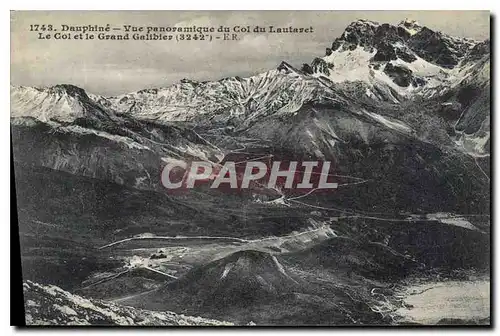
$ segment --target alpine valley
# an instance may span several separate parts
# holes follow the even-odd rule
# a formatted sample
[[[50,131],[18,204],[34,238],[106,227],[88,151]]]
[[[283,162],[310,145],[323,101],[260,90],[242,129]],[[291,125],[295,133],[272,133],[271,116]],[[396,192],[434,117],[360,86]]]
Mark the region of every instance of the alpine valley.
[[[68,83],[45,88],[11,86],[11,125],[27,324],[152,324],[321,325],[490,324],[490,42],[450,36],[406,19],[397,25],[360,20],[351,23],[326,49],[325,55],[300,66],[283,62],[274,69],[247,78],[233,77],[203,83],[187,79],[173,85],[108,97],[93,94]],[[166,190],[160,180],[163,166],[173,161],[245,162],[264,158],[332,161],[339,187],[332,192],[312,192],[297,197],[279,188],[254,188],[235,193],[201,187],[177,194]]]

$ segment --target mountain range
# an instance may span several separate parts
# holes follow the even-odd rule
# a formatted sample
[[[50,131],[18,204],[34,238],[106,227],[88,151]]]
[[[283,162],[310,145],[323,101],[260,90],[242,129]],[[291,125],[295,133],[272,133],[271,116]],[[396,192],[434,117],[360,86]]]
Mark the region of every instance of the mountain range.
[[[11,124],[24,277],[33,281],[58,285],[65,289],[109,300],[111,291],[133,306],[151,310],[169,310],[239,323],[288,324],[394,323],[395,315],[382,313],[380,304],[396,307],[396,301],[371,294],[368,288],[384,288],[409,279],[470,274],[485,276],[488,268],[490,208],[490,42],[453,37],[407,19],[396,25],[360,19],[352,23],[327,47],[324,56],[312,58],[311,64],[292,65],[284,61],[274,69],[245,78],[231,77],[205,83],[186,79],[170,86],[146,89],[111,97],[90,93],[70,83],[43,88],[11,86]],[[265,157],[293,160],[327,160],[333,162],[340,188],[332,193],[312,193],[299,198],[280,190],[269,190],[264,195],[253,188],[235,196],[201,187],[182,195],[169,194],[161,185],[161,171],[168,162],[199,160],[219,164],[229,160],[253,161]],[[307,241],[285,249],[280,245],[264,245],[268,238],[284,240],[306,234]],[[141,274],[129,273],[131,257],[140,257]],[[314,236],[320,222],[332,229],[331,234]],[[124,241],[111,248],[95,249],[115,241]],[[153,253],[164,244],[170,252]],[[437,237],[448,245],[435,246]],[[393,287],[385,296],[398,295]],[[356,294],[357,285],[368,290]]]

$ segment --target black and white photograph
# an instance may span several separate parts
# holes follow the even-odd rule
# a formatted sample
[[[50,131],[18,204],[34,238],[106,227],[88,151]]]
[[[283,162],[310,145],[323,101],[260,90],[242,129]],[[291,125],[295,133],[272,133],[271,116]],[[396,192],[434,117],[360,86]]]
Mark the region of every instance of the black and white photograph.
[[[10,124],[15,214],[11,219],[19,245],[18,258],[22,272],[22,293],[18,293],[26,326],[245,326],[351,326],[427,327],[432,326],[491,326],[491,162],[490,29],[493,18],[488,10],[398,11],[249,11],[36,11],[10,11]]]

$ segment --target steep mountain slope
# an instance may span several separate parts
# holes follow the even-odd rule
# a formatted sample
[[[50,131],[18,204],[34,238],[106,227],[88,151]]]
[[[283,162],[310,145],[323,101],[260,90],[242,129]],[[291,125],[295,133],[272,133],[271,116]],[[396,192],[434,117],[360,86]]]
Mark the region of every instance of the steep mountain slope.
[[[334,193],[323,198],[327,202],[338,202],[344,206],[362,210],[374,209],[396,213],[408,211],[412,213],[451,212],[484,214],[489,211],[487,187],[489,183],[489,41],[479,42],[451,37],[406,20],[397,26],[359,20],[352,23],[327,51],[327,56],[299,70],[284,62],[275,70],[247,78],[232,77],[213,82],[195,82],[186,80],[167,88],[145,90],[109,98],[90,94],[69,84],[46,89],[11,88],[14,155],[16,161],[97,179],[108,180],[137,188],[165,191],[159,185],[161,169],[168,161],[198,159],[220,163],[235,153],[254,151],[265,156],[288,155],[287,159],[309,159],[332,160],[335,172],[350,179]],[[398,72],[388,73],[387,68],[396,69],[401,65],[413,69],[410,77]],[[406,88],[402,81],[410,81]]]
[[[489,267],[490,185],[490,43],[452,37],[407,20],[396,26],[358,19],[347,27],[324,55],[299,69],[283,61],[277,68],[248,78],[233,77],[210,82],[184,80],[171,86],[108,97],[91,94],[69,84],[43,89],[11,86],[11,125],[25,278],[55,285],[94,297],[119,298],[121,302],[146,309],[167,310],[245,323],[252,321],[274,324],[393,324],[392,309],[401,306],[393,287],[412,276],[463,277],[465,273],[486,275]],[[160,185],[161,169],[172,160],[200,160],[214,163],[268,160],[331,161],[329,175],[339,183],[337,190],[312,190],[301,195],[264,185],[232,193],[203,186],[179,194],[169,193]],[[54,288],[28,283],[32,320],[37,322],[148,323],[177,323],[177,318],[96,301],[79,306],[79,299]],[[329,226],[328,236],[293,247],[261,244],[289,234],[299,241],[311,223]],[[130,272],[128,261],[136,259],[146,271],[161,275],[160,280],[145,277],[145,272]],[[147,269],[154,254],[156,269]],[[119,288],[99,296],[116,284]]]
[[[232,323],[176,314],[171,312],[157,312],[117,305],[112,303],[84,298],[70,293],[55,286],[43,285],[28,281],[23,283],[23,288],[25,300],[26,320],[26,325],[31,326],[54,325],[102,325],[112,325],[131,326],[136,325],[149,326],[230,326]]]
[[[489,97],[489,55],[489,41],[480,42],[446,35],[408,20],[403,21],[397,26],[364,20],[359,20],[350,24],[341,36],[335,40],[323,58],[315,58],[311,65],[305,65],[301,71],[284,62],[276,69],[247,78],[233,77],[211,82],[198,82],[185,80],[166,88],[149,89],[109,98],[86,94],[83,90],[66,85],[43,90],[24,88],[10,91],[14,102],[12,116],[31,115],[36,109],[39,120],[45,121],[50,119],[75,120],[80,116],[92,115],[91,119],[113,118],[115,114],[164,124],[173,121],[189,122],[198,126],[217,127],[228,130],[241,130],[268,116],[293,115],[305,104],[319,103],[351,105],[354,113],[362,113],[360,104],[370,107],[369,112],[397,118],[416,99],[415,108],[421,107],[419,99],[432,100],[445,111],[443,117],[458,124],[456,130],[459,134],[471,123],[475,134],[483,123],[480,134],[473,136],[469,129],[466,135],[453,138],[459,145],[465,141],[465,152],[487,154],[486,142],[488,138],[487,101]],[[417,129],[421,123],[407,118],[406,122],[410,128]],[[458,99],[458,105],[446,98],[456,95]],[[473,143],[465,138],[473,137]],[[75,110],[68,114],[67,109]]]
[[[305,102],[316,99],[320,99],[321,93],[325,90],[317,81],[302,74],[298,71],[281,71],[292,67],[284,61],[277,70],[273,70],[247,78],[235,77],[227,78],[213,82],[199,82],[184,80],[167,88],[149,89],[114,97],[108,98],[102,103],[121,113],[125,113],[138,118],[159,121],[191,121],[199,124],[225,122],[232,121],[237,122],[249,122],[254,119],[275,113],[292,113]]]
[[[484,191],[488,189],[489,180],[477,165],[474,158],[453,148],[452,142],[436,144],[420,140],[405,123],[361,109],[358,115],[352,109],[352,105],[343,106],[317,105],[304,105],[294,117],[286,117],[272,116],[254,124],[245,132],[250,136],[267,140],[275,146],[299,158],[316,158],[332,161],[332,170],[336,175],[350,177],[334,192],[317,196],[313,193],[309,198],[318,199],[326,208],[333,204],[353,209],[387,212],[409,211],[413,213],[425,213],[437,210],[464,213],[489,213],[489,196]]]
[[[44,122],[52,121],[67,122],[71,122],[81,118],[84,119],[98,121],[110,121],[114,119],[112,114],[94,101],[84,90],[73,85],[62,84],[47,88],[19,87],[11,86],[10,90],[11,100],[11,117],[33,117]]]
[[[114,112],[93,101],[82,89],[68,85],[64,85],[41,90],[22,87],[11,87],[12,109],[11,123],[14,146],[14,157],[16,161],[68,172],[78,175],[109,180],[119,183],[146,189],[160,189],[161,166],[172,159],[192,159],[217,161],[223,156],[220,150],[207,142],[193,131],[182,126],[159,124],[147,121],[139,121],[126,117],[116,116]]]
[[[449,97],[445,104],[457,106],[460,112],[460,116],[456,122],[455,126],[455,130],[458,134],[457,141],[467,153],[477,156],[484,156],[490,154],[490,115],[491,111],[490,82],[490,45],[489,40],[475,46],[466,56],[463,62],[464,65],[457,77],[463,78],[444,96]]]
[[[453,37],[421,26],[415,21],[406,20],[395,26],[364,20],[359,20],[350,24],[342,35],[334,41],[331,48],[327,48],[325,57],[316,59],[306,68],[312,75],[326,78],[336,83],[353,86],[349,83],[359,83],[354,95],[359,97],[365,94],[375,101],[390,101],[400,103],[416,100],[420,105],[422,101],[433,101],[438,107],[428,107],[430,111],[440,110],[440,115],[457,134],[452,134],[452,138],[464,152],[476,156],[488,155],[489,137],[490,53],[489,40],[480,42],[469,39]],[[414,128],[419,124],[415,122]]]
[[[181,290],[188,295],[192,295],[203,302],[202,304],[209,305],[213,304],[219,306],[249,305],[256,301],[268,300],[300,288],[299,284],[283,267],[276,257],[265,252],[245,250],[215,261],[192,271],[180,280],[167,286],[164,291],[172,291]]]
[[[421,26],[415,21],[406,20],[395,26],[364,20],[359,20],[350,24],[341,36],[334,41],[331,48],[327,48],[325,58],[316,58],[308,68],[310,73],[320,76],[325,76],[334,82],[357,81],[363,82],[366,87],[366,94],[372,97],[377,97],[374,93],[385,87],[389,87],[391,95],[385,97],[397,102],[417,94],[427,96],[438,93],[443,84],[450,86],[456,81],[453,69],[463,67],[462,62],[466,56],[478,43],[477,41],[449,36]]]
[[[133,117],[163,123],[170,121],[187,121],[199,126],[229,130],[242,130],[269,116],[293,116],[305,104],[317,104],[350,105],[353,112],[358,114],[363,113],[362,107],[373,113],[402,120],[422,138],[422,121],[404,115],[404,110],[421,108],[423,101],[434,103],[422,112],[430,125],[442,123],[456,132],[448,140],[466,153],[483,156],[488,154],[489,123],[488,119],[489,79],[489,40],[481,42],[447,35],[422,26],[413,21],[405,20],[396,26],[364,20],[357,20],[349,25],[341,36],[336,39],[323,58],[315,58],[310,65],[306,64],[299,70],[284,62],[273,70],[247,78],[233,77],[211,82],[197,82],[185,80],[166,88],[149,89],[109,98],[93,96],[99,103],[108,108]],[[475,131],[461,134],[470,122]],[[447,99],[454,96],[458,99]]]

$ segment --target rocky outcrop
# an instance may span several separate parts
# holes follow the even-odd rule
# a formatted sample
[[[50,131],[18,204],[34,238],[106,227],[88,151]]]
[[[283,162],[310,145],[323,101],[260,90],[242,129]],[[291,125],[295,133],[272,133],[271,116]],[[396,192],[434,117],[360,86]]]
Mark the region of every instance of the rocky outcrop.
[[[381,62],[395,60],[397,59],[397,56],[394,47],[386,43],[383,43],[379,45],[377,52],[374,56],[372,60],[374,61]]]
[[[335,52],[349,52],[361,47],[368,52],[376,52],[371,61],[378,62],[387,62],[399,59],[407,63],[412,63],[419,57],[431,63],[447,69],[451,69],[458,65],[468,54],[471,60],[476,60],[489,51],[489,43],[483,42],[479,43],[469,39],[452,37],[419,25],[416,21],[407,19],[400,22],[397,26],[386,23],[381,24],[377,22],[360,19],[348,25],[342,35],[334,40],[331,47],[326,50],[326,57],[330,57]]]
[[[464,39],[453,38],[432,30],[424,26],[420,31],[411,37],[408,41],[408,46],[420,57],[430,62],[449,69],[454,68],[465,55],[469,49],[473,47],[474,43]]]
[[[11,116],[16,117],[32,117],[45,122],[49,121],[60,122],[72,122],[78,119],[84,118],[97,123],[102,122],[106,122],[114,120],[114,114],[92,98],[82,89],[73,85],[63,84],[45,88],[41,88],[18,86],[11,86],[10,90],[11,102]]]
[[[490,54],[490,40],[488,39],[484,41],[477,44],[470,50],[466,56],[466,62],[472,62],[477,61],[486,56]]]
[[[341,36],[335,40],[332,46],[331,50],[337,50],[342,47],[343,50],[352,50],[352,45],[364,47],[370,47],[376,49],[378,55],[374,60],[395,60],[395,54],[409,63],[416,59],[415,54],[432,63],[448,68],[452,68],[457,65],[461,58],[465,55],[467,51],[475,45],[474,41],[452,37],[419,25],[416,21],[406,20],[402,21],[398,26],[391,25],[386,23],[380,24],[376,22],[365,20],[357,20],[349,25]]]
[[[411,84],[412,80],[412,71],[404,66],[394,65],[388,62],[384,69],[384,73],[385,73],[398,85],[402,87],[407,87]]]
[[[113,110],[98,103],[88,96],[83,89],[72,86],[58,86],[42,89],[19,87],[11,87],[13,152],[15,163],[22,162],[92,178],[114,181],[116,183],[139,188],[161,190],[160,180],[161,170],[169,159],[189,159],[215,160],[222,155],[219,150],[191,130],[183,127],[158,124],[154,122],[135,120],[122,115],[115,114]]]
[[[32,326],[53,325],[76,325],[80,326],[89,325],[154,326],[226,326],[233,325],[232,323],[197,317],[181,315],[171,312],[158,312],[123,306],[99,300],[89,299],[70,293],[52,285],[43,285],[27,280],[23,285],[25,304],[25,317],[26,325]]]
[[[331,63],[327,63],[324,59],[320,58],[315,58],[312,63],[311,66],[313,73],[322,73],[328,76],[330,73],[330,69],[334,67],[335,66]]]
[[[311,65],[310,65],[306,63],[305,62],[302,66],[301,71],[307,74],[313,74],[314,72],[314,71]]]

